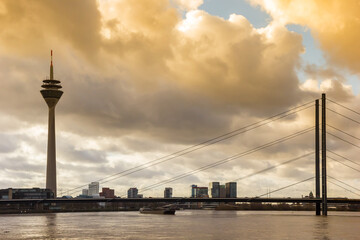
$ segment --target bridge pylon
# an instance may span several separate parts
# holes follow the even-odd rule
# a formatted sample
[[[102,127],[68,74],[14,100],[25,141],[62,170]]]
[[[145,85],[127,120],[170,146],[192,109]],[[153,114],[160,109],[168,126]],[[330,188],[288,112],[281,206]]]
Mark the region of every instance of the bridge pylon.
[[[315,100],[315,197],[319,199],[320,199],[320,135],[319,110],[319,99]],[[321,206],[320,202],[316,202],[316,215],[321,215]]]
[[[326,96],[324,92],[322,95],[322,127],[321,132],[322,130],[321,143],[322,141],[321,148],[322,148],[321,153],[322,160],[321,164],[322,172],[322,214],[323,216],[327,216],[327,178],[326,157]]]

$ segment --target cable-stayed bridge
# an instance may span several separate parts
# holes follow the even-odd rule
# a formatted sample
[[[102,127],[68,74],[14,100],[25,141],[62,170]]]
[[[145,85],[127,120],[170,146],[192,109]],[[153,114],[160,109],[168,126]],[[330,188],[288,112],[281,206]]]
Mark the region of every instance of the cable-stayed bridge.
[[[327,159],[353,170],[359,172],[360,163],[353,160],[338,153],[335,149],[327,148],[326,139],[328,136],[332,142],[346,144],[352,147],[360,148],[357,144],[348,139],[360,140],[359,138],[337,126],[326,123],[326,113],[329,113],[356,124],[360,124],[359,121],[345,113],[336,111],[332,108],[326,107],[327,103],[333,104],[330,106],[336,106],[348,113],[360,115],[357,111],[326,98],[325,94],[323,94],[320,103],[319,99],[309,102],[272,116],[208,140],[202,142],[165,156],[111,175],[101,179],[95,180],[103,184],[130,175],[199,150],[234,137],[251,131],[279,120],[296,114],[307,109],[315,108],[315,120],[314,125],[288,135],[244,151],[172,177],[146,186],[138,190],[142,193],[196,174],[266,149],[280,144],[308,133],[315,132],[315,150],[296,157],[232,180],[232,182],[242,181],[257,175],[260,175],[277,168],[310,157],[314,158],[315,174],[309,177],[285,186],[280,186],[272,191],[249,198],[172,198],[168,199],[160,198],[153,198],[131,199],[125,198],[103,199],[55,199],[33,200],[1,200],[0,204],[11,203],[60,203],[65,202],[78,203],[101,202],[175,202],[179,203],[192,202],[277,202],[306,203],[316,203],[316,214],[319,215],[321,210],[323,215],[327,215],[327,203],[347,203],[360,204],[360,199],[330,198],[327,197],[327,183],[330,183],[355,195],[360,196],[360,189],[353,186],[328,174],[327,173]],[[307,198],[264,198],[264,196],[308,182],[315,179],[315,198],[311,199]],[[77,192],[88,185],[83,185],[67,191],[70,195]]]

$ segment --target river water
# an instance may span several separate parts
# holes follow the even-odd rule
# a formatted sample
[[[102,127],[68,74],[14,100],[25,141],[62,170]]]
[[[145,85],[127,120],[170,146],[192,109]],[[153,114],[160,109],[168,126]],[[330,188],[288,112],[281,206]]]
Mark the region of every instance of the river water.
[[[329,212],[329,217],[314,216],[314,212],[292,212],[236,211],[188,210],[176,212],[174,216],[166,215],[141,214],[137,212],[104,212],[70,213],[11,215],[0,215],[0,239],[126,239],[130,240],[135,239],[192,239],[196,240],[209,239],[219,240],[226,239],[263,239],[276,240],[289,239],[294,240],[298,239],[305,240],[309,239],[336,240],[342,239],[351,240],[360,239],[360,213],[338,212]]]

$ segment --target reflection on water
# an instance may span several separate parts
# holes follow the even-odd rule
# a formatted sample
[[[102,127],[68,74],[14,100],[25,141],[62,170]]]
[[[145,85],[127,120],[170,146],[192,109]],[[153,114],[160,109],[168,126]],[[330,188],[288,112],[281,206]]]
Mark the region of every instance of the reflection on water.
[[[319,216],[319,221],[316,222],[314,231],[315,233],[316,239],[320,239],[325,240],[331,239],[328,237],[329,233],[328,229],[329,227],[328,223],[328,219],[327,217],[323,217]]]
[[[45,231],[45,235],[47,236],[51,236],[52,238],[56,238],[57,228],[57,221],[56,223],[57,214],[46,214],[45,217],[45,224],[46,226]]]
[[[329,240],[345,239],[350,240],[360,239],[358,227],[360,222],[360,213],[330,213],[329,217],[315,216],[313,212],[273,212],[235,211],[188,210],[184,211],[177,211],[175,216],[163,215],[144,215],[137,212],[108,212],[86,213],[70,213],[15,215],[0,215],[0,239],[121,239],[267,239],[271,240],[286,239],[306,239]]]

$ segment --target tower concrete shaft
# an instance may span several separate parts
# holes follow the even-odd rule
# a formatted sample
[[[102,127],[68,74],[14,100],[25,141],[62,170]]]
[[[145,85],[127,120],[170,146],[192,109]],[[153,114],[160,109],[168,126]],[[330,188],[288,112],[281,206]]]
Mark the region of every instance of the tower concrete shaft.
[[[46,188],[51,190],[54,194],[55,198],[57,194],[56,167],[56,155],[55,132],[55,109],[56,105],[64,92],[58,89],[62,88],[61,84],[60,86],[61,81],[53,79],[52,50],[51,52],[50,78],[50,79],[43,80],[42,90],[40,91],[42,95],[48,106],[49,111],[48,128],[48,137],[47,156],[47,160],[46,183]]]
[[[56,197],[57,190],[56,171],[56,152],[55,131],[55,104],[53,107],[49,107],[48,132],[48,137],[47,156],[47,160],[46,181],[46,188],[52,190],[54,194],[54,197]]]

